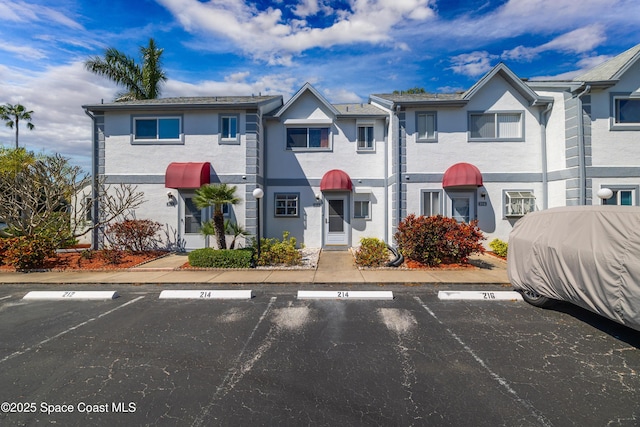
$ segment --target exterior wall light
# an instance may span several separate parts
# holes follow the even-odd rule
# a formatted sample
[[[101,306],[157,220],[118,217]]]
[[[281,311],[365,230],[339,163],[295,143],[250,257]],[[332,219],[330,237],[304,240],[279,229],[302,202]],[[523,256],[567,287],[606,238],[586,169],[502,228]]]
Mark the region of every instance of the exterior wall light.
[[[613,191],[609,188],[601,188],[596,194],[601,200],[605,200],[610,199],[613,195]]]

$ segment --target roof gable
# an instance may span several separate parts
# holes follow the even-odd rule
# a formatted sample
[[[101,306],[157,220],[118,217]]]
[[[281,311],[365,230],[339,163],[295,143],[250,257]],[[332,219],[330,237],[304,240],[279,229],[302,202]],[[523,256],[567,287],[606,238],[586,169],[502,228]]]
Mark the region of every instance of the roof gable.
[[[616,81],[620,79],[624,73],[640,59],[640,43],[624,52],[601,64],[581,75],[574,78],[574,81],[587,82],[595,82]]]
[[[321,104],[335,116],[340,115],[339,111],[322,96],[311,84],[307,82],[302,87],[290,100],[285,103],[282,107],[274,116],[279,118],[299,99],[307,92],[311,93]]]
[[[540,96],[527,85],[519,78],[503,63],[499,63],[490,71],[486,74],[468,90],[463,94],[462,99],[469,100],[476,94],[490,81],[497,75],[501,76],[504,79],[526,99],[532,105],[548,104],[552,99]]]

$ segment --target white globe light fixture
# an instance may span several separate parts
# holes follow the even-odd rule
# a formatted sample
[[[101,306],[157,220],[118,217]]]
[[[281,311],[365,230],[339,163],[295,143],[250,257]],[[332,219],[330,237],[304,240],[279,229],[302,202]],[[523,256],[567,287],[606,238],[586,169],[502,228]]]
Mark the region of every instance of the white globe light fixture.
[[[596,192],[597,195],[600,199],[605,200],[610,199],[613,195],[613,191],[609,188],[602,188]]]
[[[253,196],[257,199],[261,199],[264,195],[264,191],[260,188],[257,188],[253,190]]]

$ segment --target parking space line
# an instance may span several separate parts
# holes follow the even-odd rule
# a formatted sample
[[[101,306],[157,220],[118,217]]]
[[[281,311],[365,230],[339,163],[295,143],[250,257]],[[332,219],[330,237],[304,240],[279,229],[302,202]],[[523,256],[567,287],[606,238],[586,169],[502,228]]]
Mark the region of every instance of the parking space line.
[[[271,297],[269,303],[254,327],[251,333],[245,342],[242,349],[220,385],[217,388],[209,403],[194,421],[192,426],[200,426],[204,424],[215,402],[218,398],[222,397],[236,385],[242,378],[246,372],[246,368],[243,370],[243,359],[248,346],[252,341],[255,334],[259,327],[262,323],[271,309],[277,298],[278,297]]]
[[[515,400],[531,412],[532,415],[539,421],[542,426],[552,426],[552,423],[547,419],[529,402],[521,398],[517,393],[509,384],[507,380],[501,377],[490,368],[461,338],[445,325],[436,315],[419,297],[415,296],[414,298],[420,305],[427,312],[441,325],[442,325],[452,338],[460,344],[463,348],[483,369],[489,373],[491,377],[511,395],[512,395]]]
[[[0,364],[4,362],[15,357],[22,355],[47,343],[66,334],[75,330],[92,322],[110,314],[124,307],[134,303],[144,298],[144,296],[139,296],[141,297],[136,298],[97,316],[87,320],[67,329],[32,346],[20,351],[17,351],[7,356],[0,360]]]
[[[12,295],[7,295],[9,296],[1,297],[0,300],[3,300],[8,299],[12,297]]]

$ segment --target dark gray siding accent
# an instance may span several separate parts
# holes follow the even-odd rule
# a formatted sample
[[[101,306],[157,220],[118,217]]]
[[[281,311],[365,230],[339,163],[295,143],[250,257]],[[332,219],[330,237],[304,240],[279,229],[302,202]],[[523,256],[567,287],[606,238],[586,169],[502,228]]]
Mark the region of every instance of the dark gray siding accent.
[[[579,99],[571,96],[568,92],[565,96],[565,147],[566,165],[567,169],[575,170],[578,174],[579,158],[579,136],[580,136],[578,119]],[[570,206],[579,204],[579,194],[580,180],[577,178],[566,181],[566,203]]]
[[[293,178],[275,178],[271,179],[267,179],[267,186],[282,187],[319,187],[321,183],[321,179]],[[360,187],[366,187],[383,188],[385,183],[384,179],[359,179],[351,177],[352,179],[354,190]]]
[[[406,203],[407,187],[403,180],[403,176],[406,172],[406,111],[399,111],[395,117],[398,132],[392,143],[392,176],[390,180],[391,184],[392,192],[391,202],[393,207],[392,212],[392,226],[391,235],[395,234],[399,222],[406,217]]]
[[[246,155],[245,178],[241,178],[243,183],[246,183],[244,199],[245,219],[245,230],[255,237],[257,232],[257,202],[253,194],[253,190],[257,188],[262,179],[261,156],[263,130],[261,113],[257,111],[248,111],[246,115],[245,131],[246,139]]]
[[[636,177],[640,176],[640,167],[596,167],[592,166],[587,168],[587,175],[591,178],[621,178]]]

